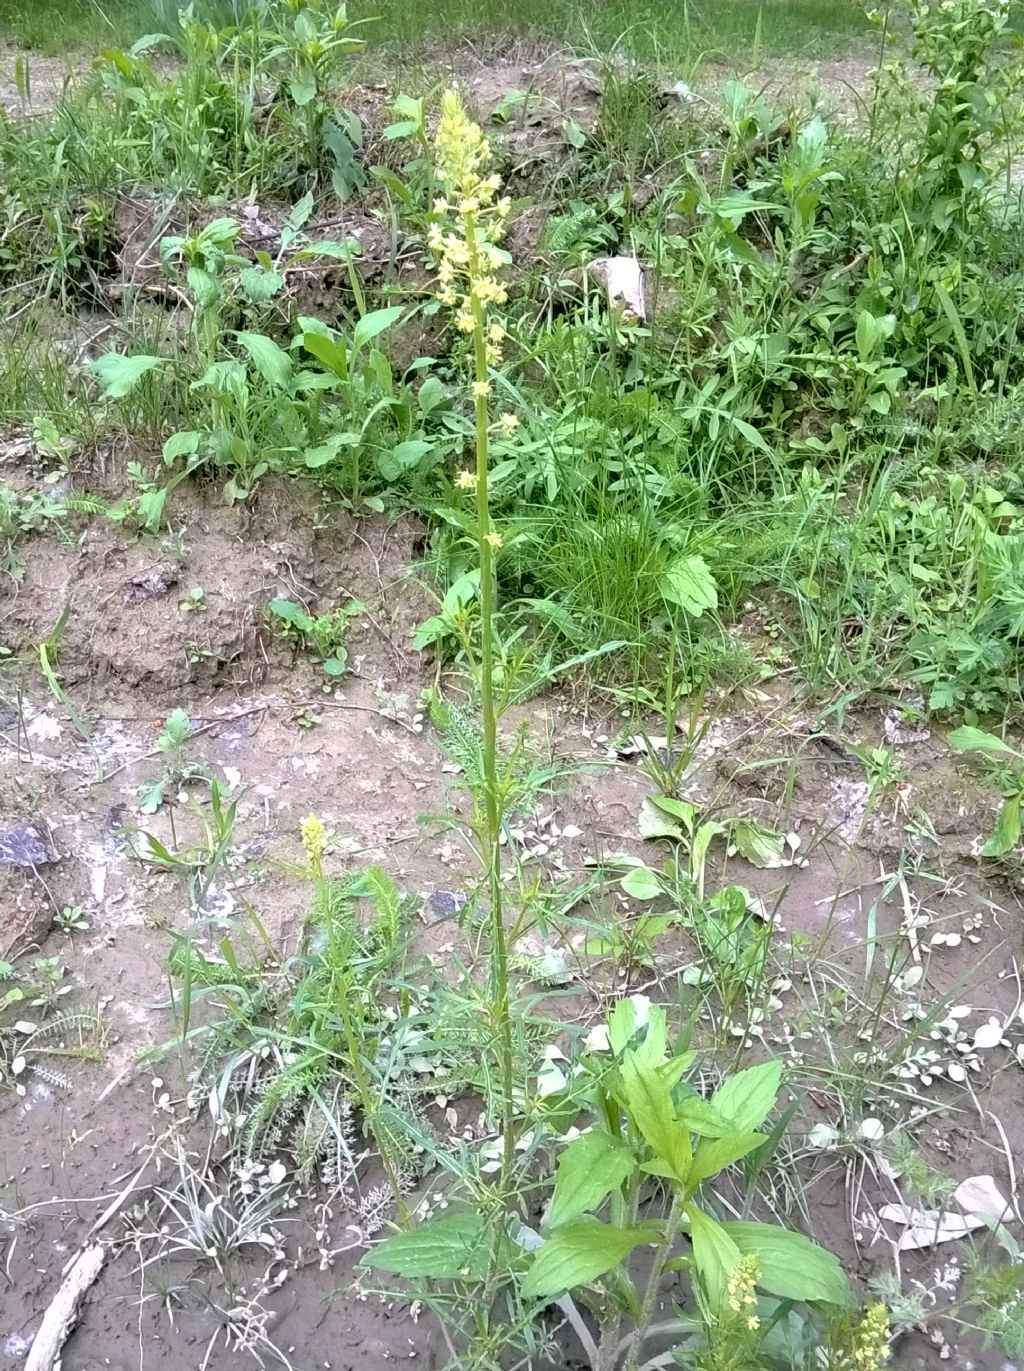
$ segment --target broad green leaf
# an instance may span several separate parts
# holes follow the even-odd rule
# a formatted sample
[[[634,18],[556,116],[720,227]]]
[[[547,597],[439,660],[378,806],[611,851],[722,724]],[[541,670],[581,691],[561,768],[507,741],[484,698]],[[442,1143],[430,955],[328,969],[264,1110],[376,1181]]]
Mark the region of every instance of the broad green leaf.
[[[384,331],[394,325],[403,313],[403,306],[392,306],[370,312],[363,316],[356,325],[353,334],[353,348],[358,351]]]
[[[238,331],[236,336],[239,343],[249,355],[254,365],[267,382],[279,389],[286,389],[292,376],[292,360],[277,344],[264,335],[246,331]]]
[[[158,532],[162,521],[168,491],[166,487],[140,493],[137,503],[139,515],[147,531],[154,533]]]
[[[180,431],[171,435],[163,445],[162,455],[165,464],[172,465],[180,456],[191,456],[197,452],[202,435],[197,431]]]
[[[630,871],[620,882],[622,889],[634,899],[641,901],[650,901],[662,893],[662,886],[657,873],[644,866]]]
[[[781,1082],[782,1061],[772,1060],[731,1074],[713,1095],[709,1103],[719,1114],[733,1123],[737,1131],[746,1132],[758,1128],[765,1120],[774,1106]]]
[[[688,1131],[676,1120],[671,1090],[654,1065],[644,1061],[635,1050],[624,1055],[620,1073],[622,1096],[633,1124],[657,1156],[668,1165],[678,1182],[686,1184],[692,1157]]]
[[[158,741],[158,748],[164,752],[172,752],[182,747],[190,738],[192,731],[192,723],[188,714],[183,708],[179,707],[171,712],[167,718]]]
[[[431,441],[423,439],[410,439],[396,445],[390,452],[381,453],[378,459],[378,467],[383,478],[389,481],[397,480],[416,467],[423,458],[434,449],[434,445]]]
[[[336,461],[343,447],[353,448],[359,445],[359,435],[350,431],[339,434],[335,434],[324,444],[315,448],[307,449],[303,456],[304,465],[309,469],[317,470]]]
[[[390,140],[413,137],[418,133],[419,125],[415,120],[405,120],[386,126],[383,130],[383,138]]]
[[[165,359],[156,356],[146,355],[125,356],[114,352],[105,354],[92,363],[91,369],[104,386],[104,397],[114,399],[122,398],[130,393],[146,373],[163,365]]]
[[[312,628],[312,621],[310,617],[298,604],[285,598],[278,597],[270,601],[268,607],[273,614],[293,627],[303,632],[309,632]]]
[[[847,1306],[850,1301],[847,1279],[836,1257],[801,1234],[770,1224],[730,1221],[721,1225],[742,1255],[757,1255],[760,1265],[759,1286],[780,1298]]]
[[[1021,836],[1021,810],[1022,796],[1018,793],[1005,799],[998,818],[995,830],[982,847],[981,852],[983,856],[994,858],[1003,856],[1011,851],[1019,844]]]
[[[696,820],[700,811],[700,807],[694,803],[663,795],[649,796],[650,803],[663,812],[681,820],[688,832],[692,834]]]
[[[285,225],[292,235],[299,233],[312,215],[315,205],[314,197],[312,191],[307,191],[305,195],[296,203],[286,218]]]
[[[316,332],[306,331],[302,337],[302,346],[342,380],[347,380],[349,376],[348,351],[344,345]]]
[[[478,596],[480,583],[480,569],[474,569],[459,576],[448,589],[444,597],[442,605],[442,612],[449,617],[472,602]]]
[[[948,737],[949,744],[957,751],[980,751],[996,755],[1007,755],[1020,759],[1021,755],[994,734],[969,726],[962,726],[951,733]]]
[[[142,814],[153,815],[161,808],[164,798],[164,780],[154,780],[142,786],[139,793],[139,807]]]
[[[693,1204],[688,1204],[685,1209],[689,1224],[694,1263],[709,1302],[714,1312],[719,1310],[725,1297],[727,1282],[742,1255],[740,1248],[721,1223]]]
[[[769,455],[770,449],[765,440],[756,428],[748,422],[736,416],[732,416],[731,421],[732,425],[751,445]]]
[[[365,1255],[360,1265],[402,1276],[449,1280],[460,1279],[477,1280],[486,1277],[493,1243],[490,1224],[480,1213],[462,1213],[431,1219],[406,1232],[398,1233],[384,1240]]]
[[[609,1045],[616,1056],[621,1055],[632,1039],[639,1026],[636,1007],[632,996],[619,1001],[608,1014],[607,1020]]]
[[[579,151],[586,145],[586,134],[580,125],[573,118],[565,118],[563,125],[563,131],[566,142]]]
[[[753,1132],[731,1134],[720,1138],[704,1138],[697,1146],[689,1176],[690,1183],[694,1184],[709,1178],[749,1153],[766,1141],[765,1135]]]
[[[279,272],[255,266],[241,270],[239,274],[239,279],[244,292],[249,300],[255,303],[265,302],[273,298],[284,286],[284,278]]]
[[[593,1217],[578,1218],[554,1230],[541,1247],[523,1282],[522,1293],[525,1298],[550,1297],[596,1279],[616,1266],[638,1245],[657,1241],[659,1231],[653,1226],[618,1228],[605,1224]]]
[[[347,669],[348,655],[347,651],[344,647],[336,649],[331,657],[325,658],[322,664],[325,673],[330,676],[337,677],[344,675]]]
[[[418,393],[418,402],[421,412],[426,415],[445,402],[447,398],[447,393],[444,386],[437,377],[431,376],[425,379]],[[491,474],[491,480],[494,481],[494,470]]]
[[[754,866],[764,869],[776,868],[791,864],[784,836],[752,820],[736,820],[731,829],[731,840],[739,854]]]
[[[289,91],[295,104],[300,107],[308,105],[315,97],[317,93],[317,86],[314,78],[310,73],[304,72],[293,77],[289,82]]]
[[[452,626],[449,620],[441,616],[432,616],[418,626],[413,638],[413,645],[416,650],[423,650],[444,638],[452,632]]]
[[[552,1229],[598,1207],[635,1169],[635,1161],[627,1148],[606,1132],[593,1130],[576,1139],[563,1151],[559,1159],[552,1202],[546,1225]]]
[[[718,600],[715,581],[704,559],[699,556],[684,556],[677,558],[668,568],[661,579],[661,591],[666,600],[676,605],[697,618],[706,611],[717,608]]]
[[[680,841],[685,837],[680,820],[666,813],[649,798],[643,799],[638,819],[638,830],[641,837],[648,839],[667,838]]]
[[[720,1139],[735,1135],[739,1131],[733,1121],[725,1116],[708,1101],[695,1094],[682,1101],[678,1108],[678,1115],[683,1125],[691,1132],[705,1138]]]
[[[198,267],[193,266],[188,269],[186,275],[187,285],[195,297],[197,304],[202,311],[208,309],[217,303],[221,297],[222,290],[217,278],[209,272]]]

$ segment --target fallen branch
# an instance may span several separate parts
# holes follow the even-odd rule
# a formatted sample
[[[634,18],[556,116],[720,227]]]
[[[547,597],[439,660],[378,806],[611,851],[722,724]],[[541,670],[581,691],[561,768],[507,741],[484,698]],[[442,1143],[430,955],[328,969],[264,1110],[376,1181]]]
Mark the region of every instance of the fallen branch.
[[[59,1358],[63,1347],[75,1324],[81,1300],[100,1274],[106,1256],[105,1249],[99,1244],[90,1244],[78,1254],[60,1287],[47,1308],[25,1364],[24,1371],[52,1371]]]

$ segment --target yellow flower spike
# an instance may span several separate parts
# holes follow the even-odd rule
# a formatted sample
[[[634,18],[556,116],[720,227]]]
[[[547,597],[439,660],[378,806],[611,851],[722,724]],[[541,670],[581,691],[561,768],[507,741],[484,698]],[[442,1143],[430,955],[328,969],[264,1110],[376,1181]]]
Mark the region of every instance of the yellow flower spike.
[[[857,1371],[879,1371],[888,1364],[890,1357],[890,1327],[888,1310],[884,1304],[876,1303],[868,1308],[854,1334],[852,1350],[852,1362]]]
[[[502,1157],[498,1190],[506,1197],[512,1194],[511,1180],[517,1132],[514,1049],[508,969],[508,939],[503,913],[505,894],[501,873],[502,798],[498,770],[497,708],[494,663],[494,622],[496,591],[494,554],[502,545],[502,536],[492,528],[488,494],[490,366],[499,364],[501,341],[493,331],[501,322],[488,320],[489,306],[504,304],[508,293],[493,275],[505,259],[494,247],[509,209],[508,201],[493,203],[501,187],[500,177],[486,170],[491,152],[482,130],[468,117],[456,92],[448,90],[442,98],[441,117],[435,139],[435,166],[448,206],[449,232],[431,233],[430,246],[438,260],[448,262],[460,297],[456,307],[455,326],[471,338],[472,378],[476,458],[474,473],[460,473],[455,479],[459,489],[475,488],[480,576],[479,608],[480,640],[478,675],[483,733],[482,748],[483,815],[481,843],[488,883],[491,956],[491,990],[496,1032],[496,1063],[500,1080]]]
[[[756,1315],[744,1314],[745,1310],[756,1307],[756,1299],[755,1288],[760,1275],[760,1264],[756,1256],[750,1255],[741,1258],[728,1278],[725,1296],[727,1308],[734,1314],[743,1314],[747,1326],[752,1332],[758,1325]]]
[[[300,831],[303,848],[309,865],[315,875],[319,876],[327,843],[327,833],[322,821],[313,813],[302,820]]]

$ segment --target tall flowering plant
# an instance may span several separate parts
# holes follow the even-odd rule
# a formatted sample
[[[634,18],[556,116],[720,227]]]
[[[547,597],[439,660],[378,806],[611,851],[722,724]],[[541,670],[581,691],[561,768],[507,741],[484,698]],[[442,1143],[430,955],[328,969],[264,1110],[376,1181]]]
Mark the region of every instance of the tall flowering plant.
[[[492,151],[482,131],[468,116],[457,93],[450,90],[443,95],[441,118],[435,138],[436,176],[444,195],[436,201],[428,243],[438,263],[438,299],[454,312],[455,327],[472,339],[476,468],[459,473],[458,487],[475,492],[480,570],[481,641],[479,683],[483,729],[483,774],[484,806],[482,844],[488,879],[490,904],[491,990],[502,1098],[503,1157],[500,1183],[507,1199],[514,1149],[513,1045],[508,975],[508,947],[503,911],[500,852],[502,805],[497,756],[497,709],[494,690],[493,625],[495,606],[495,558],[503,540],[491,521],[488,486],[489,442],[493,430],[509,433],[516,427],[515,415],[505,415],[491,424],[491,372],[501,364],[505,327],[499,312],[508,295],[497,274],[504,259],[497,245],[503,233],[510,207],[509,198],[500,196],[501,178],[488,170]]]

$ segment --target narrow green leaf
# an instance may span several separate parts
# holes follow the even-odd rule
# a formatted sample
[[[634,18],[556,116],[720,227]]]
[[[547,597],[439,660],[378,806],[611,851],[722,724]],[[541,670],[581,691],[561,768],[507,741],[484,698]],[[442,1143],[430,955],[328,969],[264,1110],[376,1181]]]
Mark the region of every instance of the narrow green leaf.
[[[1022,755],[995,735],[972,726],[962,726],[948,735],[948,742],[956,751],[980,751],[996,755],[1008,755],[1019,759]]]
[[[632,1122],[658,1157],[668,1164],[679,1183],[686,1184],[692,1159],[692,1151],[687,1129],[676,1120],[670,1087],[660,1075],[656,1067],[643,1060],[635,1049],[624,1056],[621,1068],[621,1085],[623,1097]]]
[[[724,1301],[728,1280],[743,1254],[740,1248],[721,1223],[693,1204],[688,1204],[685,1211],[688,1219],[693,1250],[693,1260],[710,1305],[716,1313]]]
[[[1005,799],[1000,811],[995,830],[982,847],[981,851],[982,855],[992,858],[1002,857],[1014,849],[1019,843],[1021,836],[1021,810],[1022,796],[1018,793]]]

